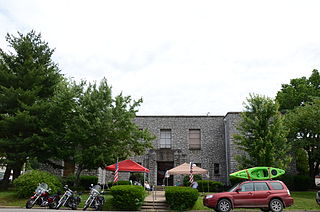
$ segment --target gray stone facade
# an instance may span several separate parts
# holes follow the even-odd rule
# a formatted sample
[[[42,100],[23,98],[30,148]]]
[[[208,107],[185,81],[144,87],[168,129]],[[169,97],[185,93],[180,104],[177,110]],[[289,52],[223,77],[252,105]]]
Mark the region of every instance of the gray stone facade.
[[[147,129],[157,137],[153,142],[154,149],[147,151],[145,155],[132,158],[151,170],[147,178],[151,184],[159,184],[159,177],[164,176],[159,171],[158,166],[162,164],[168,164],[174,167],[186,162],[192,162],[197,164],[209,171],[209,179],[225,183],[229,182],[228,175],[236,169],[236,163],[233,156],[237,153],[232,134],[236,133],[236,126],[240,118],[240,113],[229,113],[225,116],[140,116],[136,117],[135,122],[141,129]],[[201,148],[196,150],[189,149],[188,133],[190,129],[196,129],[201,131]],[[160,149],[160,130],[171,130],[171,148]],[[181,183],[183,176],[176,175],[173,178],[174,185],[179,180]]]
[[[240,119],[240,113],[236,112],[231,112],[223,116],[137,116],[134,121],[141,129],[148,129],[156,138],[153,142],[154,149],[148,149],[144,155],[132,157],[133,160],[151,170],[145,177],[153,185],[174,185],[182,181],[184,176],[178,175],[169,178],[170,182],[165,182],[164,174],[166,170],[182,164],[192,162],[209,171],[209,179],[222,182],[228,185],[229,181],[228,175],[236,170],[237,164],[234,157],[239,152],[234,143],[233,134],[237,133],[237,124]],[[196,130],[200,131],[200,149],[193,149],[189,147],[189,130]],[[171,134],[171,143],[170,148],[160,148],[160,134],[161,130],[170,130]],[[65,175],[64,170],[51,170],[50,167],[41,167],[44,169],[61,176]],[[119,180],[128,180],[131,174],[124,172],[119,172]],[[113,180],[113,172],[107,172],[106,181],[109,182]],[[85,171],[81,174],[97,175],[98,171],[94,170],[90,172]],[[208,176],[203,176],[203,179],[208,179]]]

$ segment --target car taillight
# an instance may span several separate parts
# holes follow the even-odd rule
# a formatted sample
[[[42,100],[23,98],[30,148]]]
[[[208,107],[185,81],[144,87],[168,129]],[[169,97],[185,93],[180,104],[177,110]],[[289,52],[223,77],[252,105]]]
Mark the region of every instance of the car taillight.
[[[287,190],[288,195],[291,196],[290,193],[290,192],[291,191]]]

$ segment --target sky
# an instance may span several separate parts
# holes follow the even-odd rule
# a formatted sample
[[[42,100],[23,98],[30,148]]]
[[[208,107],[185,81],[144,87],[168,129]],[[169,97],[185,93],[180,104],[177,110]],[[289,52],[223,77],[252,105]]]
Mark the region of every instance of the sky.
[[[193,0],[163,0],[159,1],[147,0],[27,0],[0,0],[0,48],[7,50],[6,34],[27,33],[34,29],[55,51],[52,59],[58,64],[62,74],[77,81],[83,80],[99,82],[105,77],[111,86],[114,96],[122,93],[136,99],[143,98],[143,102],[137,115],[225,115],[229,112],[240,112],[244,110],[243,104],[251,93],[274,98],[282,85],[290,83],[290,79],[310,76],[313,69],[319,69],[320,49],[320,18],[319,13],[320,1],[268,0],[233,0],[215,1]]]

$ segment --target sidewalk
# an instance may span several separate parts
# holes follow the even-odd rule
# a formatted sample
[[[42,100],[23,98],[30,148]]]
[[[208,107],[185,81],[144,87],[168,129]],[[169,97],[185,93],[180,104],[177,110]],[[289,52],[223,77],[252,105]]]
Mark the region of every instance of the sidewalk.
[[[165,201],[165,191],[149,191],[149,193],[147,197],[146,196],[145,201],[150,201],[161,202]]]

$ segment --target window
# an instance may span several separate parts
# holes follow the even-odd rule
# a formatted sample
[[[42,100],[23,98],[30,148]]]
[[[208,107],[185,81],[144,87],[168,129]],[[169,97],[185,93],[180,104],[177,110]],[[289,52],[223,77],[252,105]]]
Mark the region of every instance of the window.
[[[270,182],[270,184],[274,190],[282,190],[283,188],[282,184],[278,182]]]
[[[171,130],[169,129],[167,130],[160,130],[160,148],[169,148],[170,150],[171,146],[171,141],[172,137],[171,134]]]
[[[254,183],[255,189],[255,191],[262,191],[269,190],[269,189],[268,185],[264,182],[260,182],[258,183]]]
[[[220,174],[220,170],[218,169],[220,169],[219,164],[220,163],[214,163],[214,175],[219,175]]]
[[[189,149],[201,149],[201,133],[200,129],[189,129]]]
[[[254,191],[253,187],[253,183],[244,183],[246,184],[242,184],[241,189],[242,192],[247,191]]]

